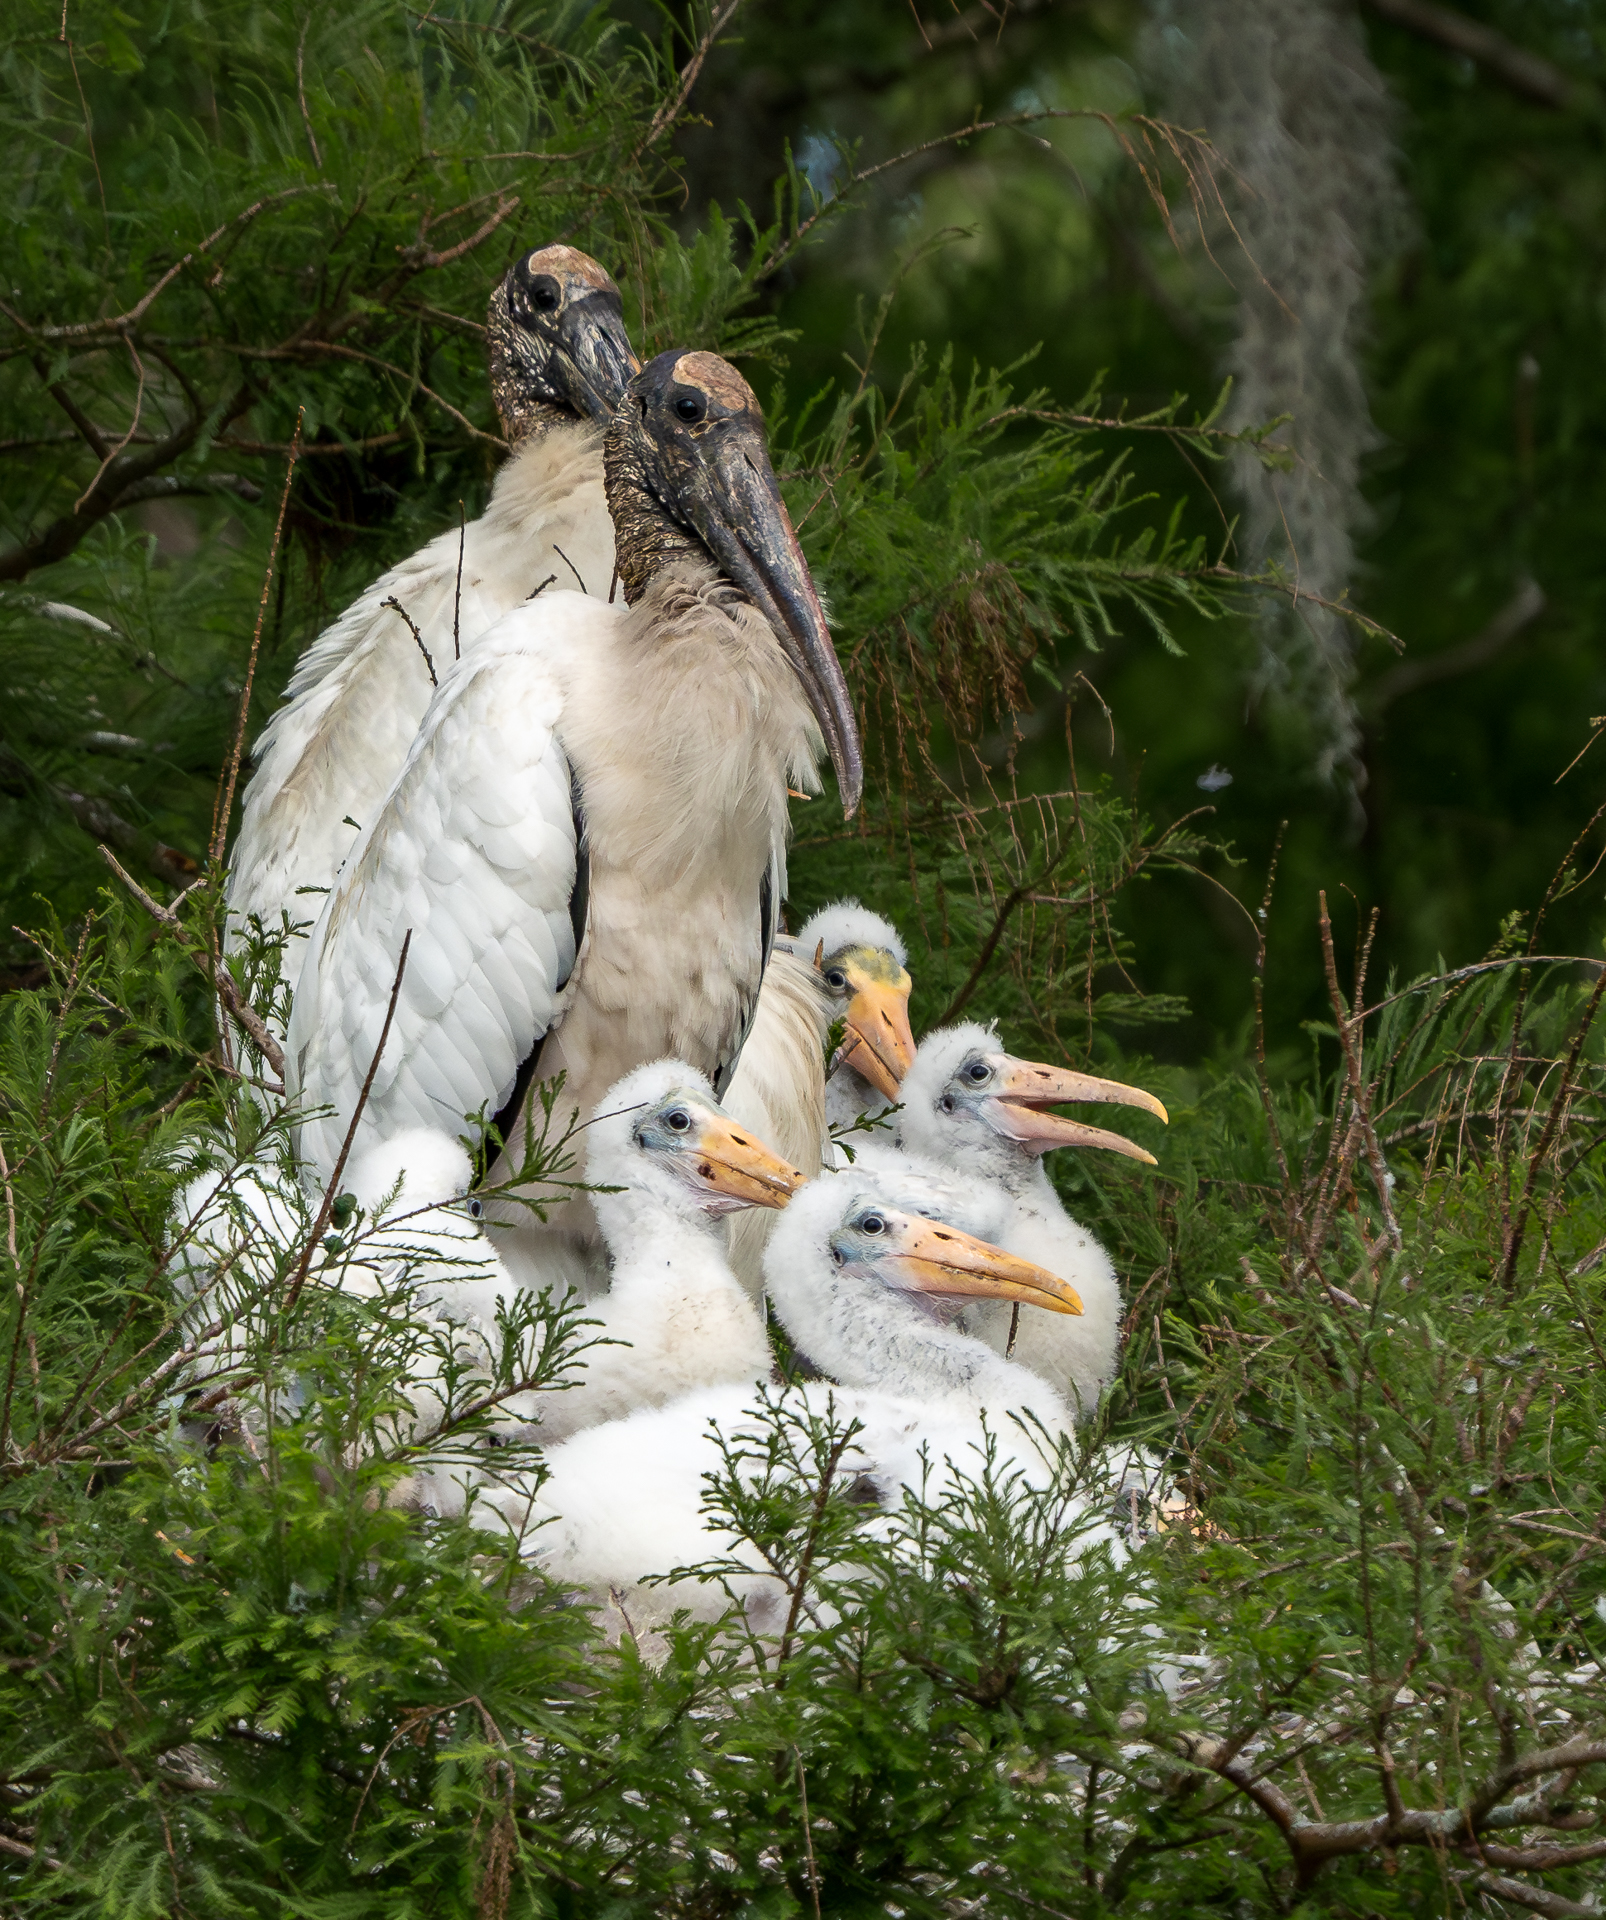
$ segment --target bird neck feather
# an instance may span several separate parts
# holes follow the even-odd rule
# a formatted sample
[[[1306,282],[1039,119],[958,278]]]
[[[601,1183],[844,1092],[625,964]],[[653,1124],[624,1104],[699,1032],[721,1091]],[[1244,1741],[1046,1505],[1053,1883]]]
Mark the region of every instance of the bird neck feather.
[[[709,552],[695,533],[674,519],[649,485],[636,445],[615,423],[606,435],[604,446],[605,493],[614,523],[619,581],[626,603],[634,607],[644,596],[655,579],[668,567],[685,563],[709,565]]]

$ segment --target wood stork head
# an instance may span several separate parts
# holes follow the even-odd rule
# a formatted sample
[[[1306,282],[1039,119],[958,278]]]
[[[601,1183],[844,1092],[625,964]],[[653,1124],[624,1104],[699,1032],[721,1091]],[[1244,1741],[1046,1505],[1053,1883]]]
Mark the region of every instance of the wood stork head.
[[[1003,1050],[994,1031],[972,1022],[932,1033],[921,1045],[900,1090],[899,1145],[949,1166],[961,1166],[1012,1187],[1036,1157],[1061,1146],[1102,1147],[1154,1165],[1153,1156],[1123,1136],[1062,1117],[1048,1110],[1060,1103],[1109,1103],[1141,1108],[1166,1122],[1167,1111],[1159,1100],[1141,1089],[1066,1069],[1016,1059]]]
[[[627,602],[636,603],[660,569],[678,560],[710,558],[765,617],[805,693],[830,753],[847,813],[855,811],[862,790],[863,764],[856,719],[806,561],[797,542],[769,457],[762,410],[755,394],[734,367],[714,354],[673,350],[655,357],[633,380],[609,427],[604,450],[607,493],[616,528],[619,576]]]
[[[613,280],[596,260],[572,248],[558,244],[519,256],[491,295],[486,321],[492,392],[509,441],[518,443],[567,418],[606,420],[639,364],[623,324],[621,295]]]
[[[888,1101],[898,1101],[900,1084],[916,1056],[908,1009],[912,989],[904,943],[892,924],[851,899],[828,904],[805,923],[794,940],[795,951],[814,961],[833,1006],[833,1018],[844,1022],[844,1036],[836,1063],[855,1072]]]
[[[1074,1316],[1083,1310],[1075,1289],[1051,1273],[947,1222],[895,1202],[905,1197],[896,1176],[884,1169],[854,1169],[813,1182],[791,1205],[773,1232],[765,1256],[766,1289],[790,1338],[818,1366],[844,1384],[894,1386],[914,1394],[937,1378],[925,1359],[932,1344],[951,1349],[953,1339],[936,1337],[936,1328],[949,1329],[967,1301],[1004,1299]]]
[[[609,1089],[588,1129],[586,1180],[621,1191],[592,1195],[599,1224],[611,1242],[623,1231],[641,1234],[666,1218],[707,1221],[744,1207],[783,1208],[806,1179],[730,1118],[718,1102],[706,1077],[681,1060],[661,1060],[633,1070]]]

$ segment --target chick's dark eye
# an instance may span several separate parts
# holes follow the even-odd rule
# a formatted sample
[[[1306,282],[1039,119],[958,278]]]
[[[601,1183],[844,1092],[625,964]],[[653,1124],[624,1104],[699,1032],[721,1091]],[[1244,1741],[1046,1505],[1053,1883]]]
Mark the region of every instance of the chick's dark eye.
[[[544,312],[555,311],[559,303],[557,294],[552,288],[542,286],[536,289],[533,294],[532,303],[537,310]]]
[[[681,420],[688,422],[696,422],[703,419],[706,411],[705,404],[701,398],[691,395],[683,395],[674,402],[674,411]]]
[[[840,969],[830,969],[825,976],[826,982],[834,990],[844,990],[848,983],[845,975]]]
[[[689,1130],[691,1125],[690,1115],[684,1110],[680,1109],[673,1109],[664,1116],[666,1126],[671,1130],[678,1133],[683,1133]]]
[[[990,1075],[990,1069],[984,1064],[980,1062],[973,1062],[966,1069],[967,1077],[974,1083],[984,1082]]]
[[[880,1215],[870,1214],[864,1217],[861,1222],[861,1230],[868,1234],[878,1235],[886,1232],[886,1222]]]

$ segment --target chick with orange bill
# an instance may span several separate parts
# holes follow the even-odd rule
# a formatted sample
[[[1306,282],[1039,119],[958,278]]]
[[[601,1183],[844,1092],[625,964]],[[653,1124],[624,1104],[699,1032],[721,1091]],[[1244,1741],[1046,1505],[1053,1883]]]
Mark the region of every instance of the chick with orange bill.
[[[538,1425],[540,1439],[553,1441],[642,1407],[661,1404],[694,1389],[734,1383],[744,1387],[770,1373],[771,1357],[762,1318],[734,1276],[726,1256],[722,1221],[741,1209],[782,1209],[805,1177],[729,1116],[702,1075],[681,1061],[667,1060],[633,1070],[608,1090],[589,1129],[588,1179],[613,1190],[592,1195],[610,1266],[609,1290],[589,1309],[588,1345],[561,1391],[517,1397],[506,1406],[510,1416]]]
[[[846,1156],[831,1147],[830,1129],[885,1110],[915,1053],[908,1012],[911,985],[903,942],[889,922],[850,899],[816,912],[795,935],[779,935],[769,958],[751,1029],[725,1099],[726,1108],[811,1176]],[[755,1302],[763,1295],[762,1258],[774,1217],[749,1211],[733,1218],[728,1231],[732,1265]],[[831,1029],[840,1020],[843,1034],[827,1073],[825,1052]]]
[[[833,1059],[826,1087],[826,1117],[829,1128],[850,1126],[861,1117],[872,1117],[899,1100],[899,1084],[913,1061],[915,1049],[909,1018],[911,983],[904,941],[890,922],[851,898],[829,904],[807,920],[794,938],[798,952],[812,957],[829,1002],[829,1020],[843,1022],[842,1040]]]
[[[958,1178],[990,1186],[1008,1197],[1009,1218],[998,1238],[1009,1250],[1058,1274],[1077,1290],[1085,1309],[1078,1320],[1049,1323],[994,1303],[970,1312],[966,1321],[991,1348],[1042,1375],[1082,1417],[1091,1412],[1116,1369],[1122,1299],[1113,1263],[1092,1232],[1068,1215],[1048,1177],[1042,1157],[1061,1147],[1098,1148],[1154,1165],[1153,1155],[1123,1135],[1053,1112],[1061,1104],[1115,1104],[1144,1111],[1164,1122],[1168,1117],[1162,1102],[1141,1089],[1071,1070],[1018,1059],[1006,1053],[994,1031],[970,1022],[927,1036],[902,1084],[896,1143],[901,1150]]]

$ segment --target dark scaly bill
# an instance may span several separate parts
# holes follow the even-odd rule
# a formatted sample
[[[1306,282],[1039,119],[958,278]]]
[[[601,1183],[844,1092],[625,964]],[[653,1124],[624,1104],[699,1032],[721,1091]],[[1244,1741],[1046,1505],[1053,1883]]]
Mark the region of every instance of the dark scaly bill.
[[[573,248],[556,244],[518,257],[491,298],[487,324],[498,405],[511,426],[533,407],[556,407],[581,418],[606,421],[639,365],[624,327],[619,289],[597,261]]]
[[[633,467],[633,476],[672,517],[694,531],[710,555],[767,619],[807,697],[832,759],[847,814],[855,812],[863,789],[863,759],[856,719],[820,604],[770,463],[761,408],[752,390],[729,363],[710,353],[670,351],[655,358],[634,378],[610,439],[610,467]],[[621,557],[621,578],[631,600],[642,592],[652,560],[666,558],[662,550],[655,556]]]

